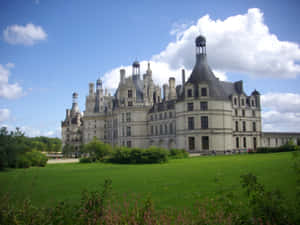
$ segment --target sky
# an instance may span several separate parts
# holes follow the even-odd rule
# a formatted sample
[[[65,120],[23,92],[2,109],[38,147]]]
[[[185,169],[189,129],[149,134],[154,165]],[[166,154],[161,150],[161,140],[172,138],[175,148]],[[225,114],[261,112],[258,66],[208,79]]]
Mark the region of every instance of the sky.
[[[296,0],[276,1],[251,0],[205,1],[154,1],[140,1],[56,0],[0,0],[0,126],[6,126],[10,129],[21,128],[27,136],[38,136],[61,137],[61,122],[65,117],[65,110],[71,107],[73,91],[79,94],[78,102],[80,109],[84,111],[85,98],[88,94],[88,82],[95,82],[98,78],[102,79],[104,85],[112,95],[118,84],[120,68],[126,68],[126,75],[130,76],[132,61],[139,60],[141,64],[141,73],[147,69],[147,62],[150,62],[154,81],[161,85],[167,82],[170,76],[175,77],[178,85],[181,81],[181,68],[186,69],[189,76],[195,62],[194,40],[200,34],[206,36],[208,62],[217,77],[231,82],[243,80],[245,92],[249,95],[256,88],[261,94],[263,131],[300,132],[300,20],[299,16],[300,2]]]

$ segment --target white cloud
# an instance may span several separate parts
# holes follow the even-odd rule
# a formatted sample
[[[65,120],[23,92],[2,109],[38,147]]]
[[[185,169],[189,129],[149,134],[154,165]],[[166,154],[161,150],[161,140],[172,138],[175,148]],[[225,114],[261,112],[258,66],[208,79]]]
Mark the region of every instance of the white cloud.
[[[0,64],[0,98],[12,99],[20,97],[23,93],[22,88],[18,83],[10,84],[9,83],[10,69],[14,67],[14,64],[10,63],[9,63],[4,66]]]
[[[16,25],[8,26],[3,32],[3,36],[5,41],[10,44],[14,44],[33,45],[39,41],[46,40],[47,36],[47,34],[43,29],[41,26],[37,26],[31,23],[28,23],[28,24],[24,26],[20,25]]]
[[[209,15],[204,16],[199,19],[196,24],[190,26],[184,30],[181,29],[171,32],[177,36],[176,41],[169,43],[165,50],[154,56],[152,60],[156,61],[168,63],[173,70],[183,66],[189,70],[193,67],[195,60],[195,53],[194,40],[200,34],[204,35],[207,40],[207,46],[208,62],[214,69],[229,72],[240,72],[258,76],[281,77],[289,78],[297,76],[300,72],[300,66],[296,62],[300,60],[300,49],[298,44],[291,42],[278,40],[277,36],[269,32],[268,26],[264,24],[263,13],[258,9],[254,8],[248,10],[247,14],[231,16],[224,20],[212,20]]]
[[[5,109],[0,109],[0,122],[2,122],[6,121],[10,119],[10,116],[11,114],[9,109],[3,108]]]
[[[266,131],[283,131],[296,132],[300,132],[300,94],[290,93],[268,93],[261,96],[261,101],[265,111],[262,112],[263,130]]]
[[[185,67],[174,69],[170,68],[170,65],[164,62],[150,61],[149,60],[152,73],[152,77],[155,83],[161,85],[161,86],[166,83],[168,83],[169,78],[171,77],[175,77],[177,85],[182,83],[181,72],[182,74],[181,70]],[[126,76],[128,76],[132,75],[132,67],[133,66],[130,65],[126,66],[122,66],[115,68],[108,72],[104,74],[103,78],[103,83],[105,88],[107,88],[112,92],[116,89],[119,83],[120,77],[120,69],[122,68],[126,70]],[[141,78],[142,80],[142,75],[146,72],[148,63],[148,61],[142,61],[140,62],[141,74]],[[215,75],[221,80],[226,80],[227,78],[225,72],[219,71],[214,71]],[[186,81],[192,70],[186,70]]]

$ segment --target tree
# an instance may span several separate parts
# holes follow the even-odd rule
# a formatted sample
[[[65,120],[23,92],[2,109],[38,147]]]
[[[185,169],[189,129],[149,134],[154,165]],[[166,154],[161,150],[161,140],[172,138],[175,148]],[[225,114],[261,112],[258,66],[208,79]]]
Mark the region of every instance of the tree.
[[[106,144],[98,140],[96,139],[98,138],[94,138],[92,141],[85,145],[84,145],[83,149],[84,153],[86,153],[90,155],[90,157],[96,160],[101,160],[107,155],[111,152],[111,146],[108,144]]]

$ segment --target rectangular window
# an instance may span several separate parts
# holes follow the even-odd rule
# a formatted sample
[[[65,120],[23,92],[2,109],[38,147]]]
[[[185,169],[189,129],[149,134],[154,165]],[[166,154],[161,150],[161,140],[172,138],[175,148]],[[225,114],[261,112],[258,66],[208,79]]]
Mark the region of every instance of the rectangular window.
[[[158,133],[158,128],[159,127],[155,126],[155,134],[157,137]]]
[[[160,125],[160,135],[164,134],[163,133],[163,127],[164,126]]]
[[[252,116],[255,117],[255,111],[253,109],[252,114]]]
[[[189,150],[195,150],[195,137],[189,137],[188,140],[189,146]]]
[[[200,102],[200,110],[204,111],[208,110],[208,103],[206,102]]]
[[[151,127],[151,135],[155,134],[154,133],[154,130],[152,125]]]
[[[201,96],[207,96],[207,88],[201,88]]]
[[[128,105],[129,107],[133,106],[133,105],[132,101],[128,101]]]
[[[193,103],[187,103],[187,111],[193,111],[194,107],[193,108]]]
[[[162,113],[159,114],[159,119],[162,120]]]
[[[251,101],[252,106],[255,106],[254,100]]]
[[[169,112],[169,118],[172,118],[172,112]]]
[[[253,122],[253,131],[256,132],[256,122]]]
[[[208,116],[201,116],[201,128],[204,129],[208,129]]]
[[[165,126],[165,134],[168,134],[168,127],[166,123]]]
[[[237,105],[237,98],[234,98],[234,105]]]
[[[150,118],[151,121],[153,121],[153,115],[151,115]]]
[[[235,123],[235,130],[238,131],[239,131],[239,127],[238,122],[237,120]]]
[[[255,136],[253,139],[253,146],[255,150],[257,146],[257,140]]]
[[[246,138],[245,136],[243,139],[243,147],[246,148],[247,147]]]
[[[245,117],[245,110],[242,110],[242,116]]]
[[[187,91],[187,95],[188,97],[192,97],[192,89],[188,89]]]
[[[167,112],[165,112],[164,115],[164,119],[167,119]]]
[[[128,98],[132,98],[132,90],[128,90]]]
[[[126,121],[125,120],[125,117],[123,112],[122,114],[122,122]]]
[[[207,136],[202,136],[202,149],[205,150],[209,150],[209,137]]]
[[[247,131],[246,130],[246,123],[247,122],[243,121],[243,132]]]
[[[241,99],[241,104],[243,107],[245,103],[244,99]]]
[[[157,120],[157,114],[155,114],[155,120]]]
[[[131,141],[127,141],[127,147],[131,148],[132,144],[131,145]]]
[[[240,138],[236,137],[236,148],[239,148],[239,139]]]
[[[194,117],[188,117],[188,128],[189,130],[193,130],[194,128]]]
[[[173,134],[173,124],[171,122],[169,125],[169,130],[170,134]]]
[[[128,112],[126,114],[126,122],[131,122],[131,114],[132,113]]]
[[[128,127],[126,128],[127,136],[131,136],[131,127]]]
[[[235,116],[238,116],[238,111],[239,110],[235,109]]]

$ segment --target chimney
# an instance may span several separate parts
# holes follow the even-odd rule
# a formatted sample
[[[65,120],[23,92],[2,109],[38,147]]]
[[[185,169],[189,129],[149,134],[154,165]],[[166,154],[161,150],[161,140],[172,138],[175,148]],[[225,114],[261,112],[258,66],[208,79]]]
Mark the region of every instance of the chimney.
[[[171,100],[176,99],[177,96],[176,95],[175,83],[175,79],[174,77],[170,77],[169,80],[169,98],[167,99]]]
[[[185,81],[185,71],[186,70],[182,69],[182,85],[184,85]]]
[[[126,73],[125,69],[120,69],[120,83],[124,83],[125,79],[125,75]]]
[[[163,90],[164,100],[167,101],[168,101],[169,97],[169,88],[167,84],[164,84],[163,86]]]
[[[94,83],[89,83],[89,96],[93,96],[94,94]]]
[[[108,92],[107,88],[105,88],[105,95],[103,96],[107,96]]]

